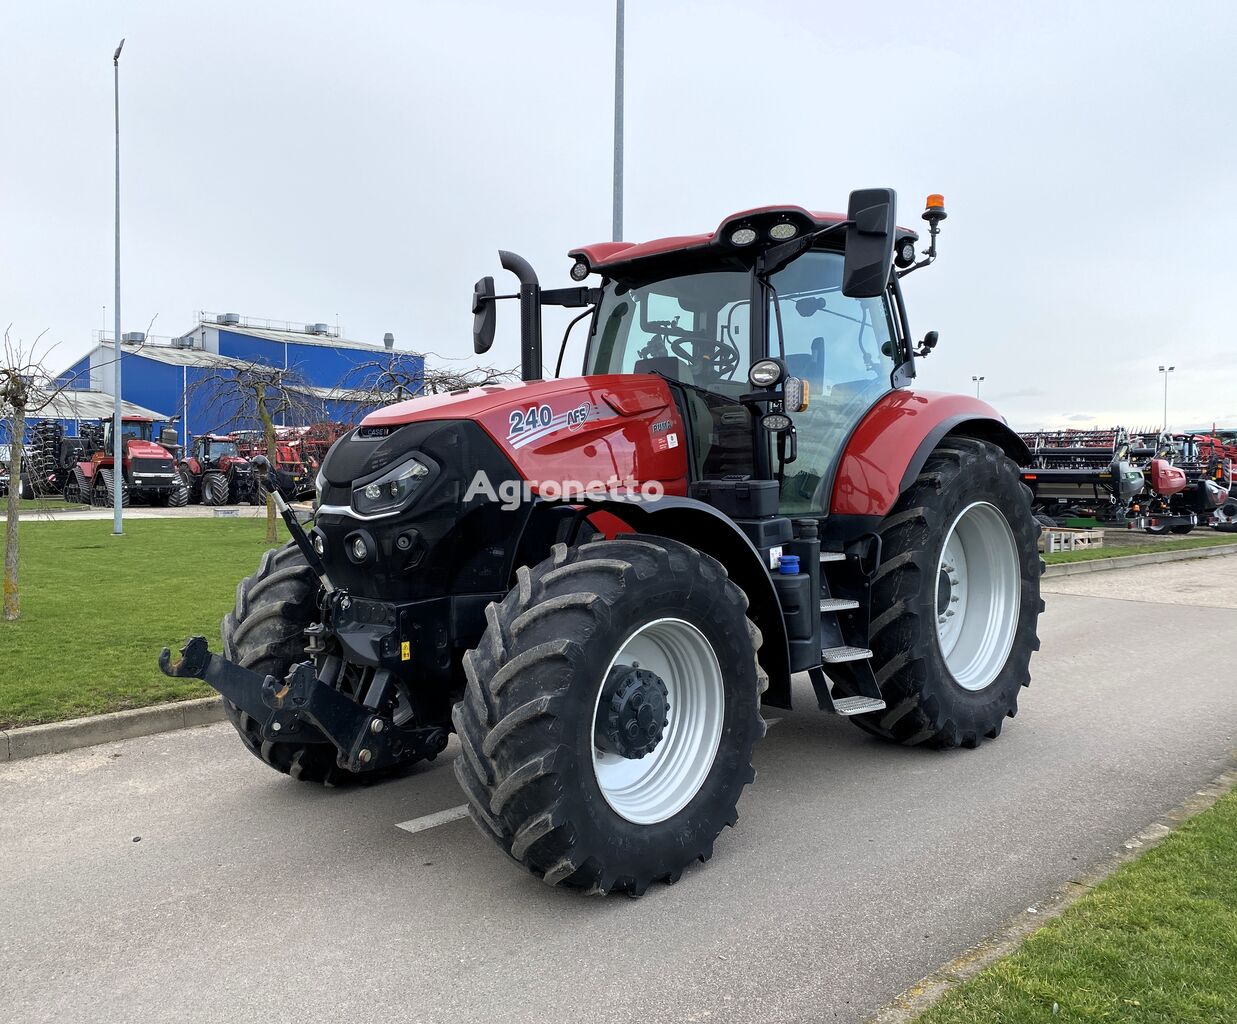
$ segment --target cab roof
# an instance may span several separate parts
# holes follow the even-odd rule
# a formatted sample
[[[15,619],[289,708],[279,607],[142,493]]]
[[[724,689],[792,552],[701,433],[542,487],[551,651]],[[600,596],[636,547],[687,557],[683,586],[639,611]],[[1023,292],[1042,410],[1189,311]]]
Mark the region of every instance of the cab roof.
[[[687,258],[710,255],[740,257],[745,253],[757,251],[778,240],[770,238],[769,231],[779,224],[793,225],[795,231],[789,237],[843,223],[847,219],[845,213],[810,211],[795,205],[772,205],[737,212],[725,217],[714,232],[666,237],[641,243],[603,242],[572,249],[567,254],[574,259],[586,261],[590,269],[611,276],[630,270],[637,271],[656,262],[672,262],[678,257]],[[753,229],[757,235],[753,242],[743,246],[736,245],[729,240],[735,231],[745,227]],[[898,226],[896,237],[897,243],[907,238],[918,241],[917,231]]]

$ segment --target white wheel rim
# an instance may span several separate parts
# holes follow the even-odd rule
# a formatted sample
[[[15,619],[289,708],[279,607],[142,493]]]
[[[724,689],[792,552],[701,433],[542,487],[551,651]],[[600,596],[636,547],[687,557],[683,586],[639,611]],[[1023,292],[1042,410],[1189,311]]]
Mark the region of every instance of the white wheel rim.
[[[595,722],[604,683],[616,665],[639,667],[654,672],[664,682],[668,697],[667,724],[656,747],[642,759],[630,759],[592,747],[593,768],[598,787],[609,806],[624,819],[639,824],[654,824],[669,819],[683,809],[701,789],[714,762],[721,738],[725,699],[721,668],[711,644],[696,627],[681,619],[663,618],[644,624],[625,641],[600,678],[591,721]]]
[[[957,685],[971,691],[983,690],[995,680],[1006,663],[1016,633],[1020,603],[1021,578],[1016,542],[1008,522],[999,509],[987,502],[975,502],[962,510],[949,529],[938,564],[936,583],[937,638],[947,667]]]

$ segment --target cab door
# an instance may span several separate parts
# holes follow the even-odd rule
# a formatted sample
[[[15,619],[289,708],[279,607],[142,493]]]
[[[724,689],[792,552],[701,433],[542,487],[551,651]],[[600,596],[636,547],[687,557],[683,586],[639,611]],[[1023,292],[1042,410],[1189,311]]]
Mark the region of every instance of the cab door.
[[[771,277],[776,297],[771,294],[768,315],[768,345],[770,355],[781,355],[789,373],[807,382],[809,408],[793,417],[797,434],[797,459],[784,467],[780,496],[780,512],[789,515],[824,515],[828,505],[827,487],[846,439],[870,407],[892,388],[892,376],[900,348],[888,294],[873,298],[854,298],[841,294],[843,259],[841,252],[809,251]]]

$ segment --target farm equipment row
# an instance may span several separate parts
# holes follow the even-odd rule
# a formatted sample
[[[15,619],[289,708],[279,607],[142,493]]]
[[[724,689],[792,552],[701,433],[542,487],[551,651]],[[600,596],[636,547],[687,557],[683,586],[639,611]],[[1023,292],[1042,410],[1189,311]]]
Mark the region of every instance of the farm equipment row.
[[[31,426],[20,483],[21,498],[62,498],[68,503],[111,507],[117,487],[123,504],[178,507],[193,503],[216,506],[243,503],[257,504],[266,501],[263,483],[251,462],[257,456],[267,456],[267,447],[260,431],[197,435],[189,451],[183,452],[174,425],[132,415],[122,419],[121,468],[116,470],[111,419],[81,423],[77,435],[69,434],[58,420],[39,420]],[[292,498],[312,495],[314,477],[327,448],[348,429],[340,424],[321,423],[302,428],[280,428],[277,432],[274,471],[282,493]]]
[[[1044,524],[1078,516],[1153,533],[1188,534],[1195,526],[1208,525],[1220,530],[1237,529],[1237,488],[1233,476],[1237,460],[1237,441],[1212,434],[1168,434],[1153,430],[1132,432],[1120,427],[1104,430],[1068,430],[1022,433],[1032,458],[1023,471],[1023,481],[1032,490],[1034,511]]]

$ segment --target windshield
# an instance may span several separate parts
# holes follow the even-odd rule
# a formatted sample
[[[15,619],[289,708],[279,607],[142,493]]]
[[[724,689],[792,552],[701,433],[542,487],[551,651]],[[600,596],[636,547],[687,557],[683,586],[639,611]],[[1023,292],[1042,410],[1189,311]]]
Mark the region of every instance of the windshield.
[[[206,453],[206,457],[216,459],[227,456],[237,457],[238,453],[237,444],[233,441],[216,441],[212,440],[205,443]]]
[[[150,440],[152,436],[152,424],[148,422],[122,422],[122,437],[126,442],[130,440]]]
[[[738,395],[749,388],[746,379],[751,350],[750,325],[751,274],[741,271],[719,271],[674,277],[634,287],[619,281],[609,284],[601,301],[585,367],[585,373],[656,373],[713,391]]]

